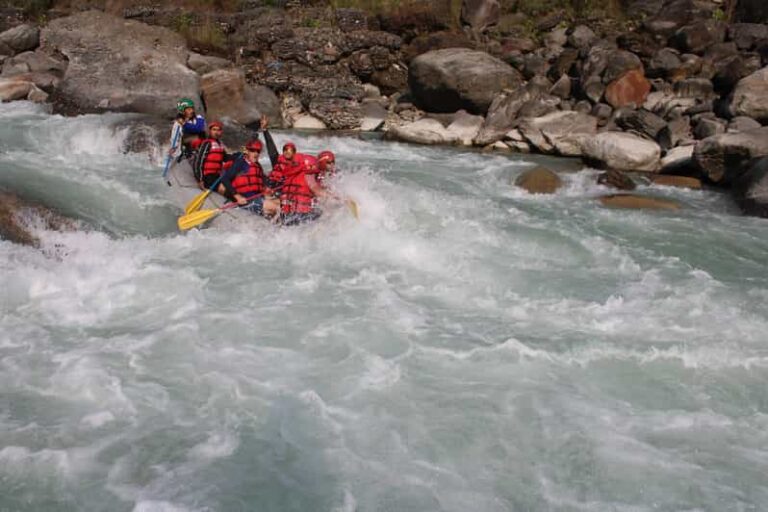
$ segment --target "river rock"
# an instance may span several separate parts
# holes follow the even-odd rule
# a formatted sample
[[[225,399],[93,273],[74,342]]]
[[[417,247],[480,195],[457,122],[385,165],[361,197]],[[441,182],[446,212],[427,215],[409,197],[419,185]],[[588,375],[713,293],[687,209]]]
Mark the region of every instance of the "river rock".
[[[764,123],[768,123],[768,66],[746,77],[739,81],[732,94],[730,105],[731,114],[735,116],[745,116],[750,117]]]
[[[632,179],[623,172],[613,169],[609,169],[605,172],[600,174],[597,179],[597,183],[600,185],[612,187],[621,190],[633,190],[637,187]]]
[[[304,114],[305,115],[300,115],[294,120],[292,128],[296,129],[315,130],[323,130],[327,129],[326,125],[321,121],[313,116]]]
[[[207,109],[208,119],[229,119],[246,126],[257,123],[261,115],[265,114],[275,123],[279,123],[280,117],[280,111],[279,100],[270,89],[262,86],[252,86],[246,83],[244,71],[234,69],[221,69],[201,76],[202,93]]]
[[[363,115],[361,122],[360,129],[362,131],[376,131],[384,125],[388,114],[387,110],[382,107],[381,104],[376,101],[364,101],[362,105]]]
[[[693,165],[693,161],[694,145],[689,145],[687,146],[681,146],[670,149],[661,160],[661,173],[669,173],[685,167],[689,167]]]
[[[717,43],[721,43],[725,40],[726,32],[726,24],[716,20],[710,19],[708,20],[702,20],[683,27],[676,32],[669,42],[671,46],[676,48],[684,53],[702,54],[707,48]]]
[[[615,108],[626,106],[632,104],[638,106],[642,105],[650,92],[651,86],[647,79],[645,78],[641,69],[635,69],[627,72],[619,78],[607,85],[605,92],[605,101]]]
[[[567,40],[569,45],[577,49],[588,49],[597,39],[596,34],[588,27],[584,25],[578,25],[569,32]]]
[[[675,75],[682,65],[682,61],[680,57],[680,53],[675,49],[666,47],[662,49],[658,52],[650,59],[646,73],[648,77],[669,79]]]
[[[529,101],[541,96],[541,89],[525,85],[521,85],[516,88],[502,93],[496,96],[489,108],[488,113],[475,141],[477,145],[485,146],[501,139],[515,125],[520,109]]]
[[[657,185],[698,190],[702,188],[701,180],[692,177],[669,175],[656,175],[651,178],[653,184]]]
[[[696,147],[694,151],[694,159],[707,178],[716,183],[728,184],[732,183],[746,171],[750,161],[757,158],[768,156],[768,127],[762,127],[757,129],[739,133],[725,133],[702,140]]]
[[[727,132],[732,133],[738,133],[756,129],[761,127],[760,123],[749,117],[743,116],[737,116],[730,120],[727,128]]]
[[[697,123],[693,131],[694,136],[697,140],[701,140],[726,132],[726,121],[711,117],[709,118],[700,118]]]
[[[745,213],[749,215],[764,217],[768,217],[768,158],[764,157],[753,162],[749,169],[733,184],[732,193],[736,201]]]
[[[424,118],[417,121],[397,126],[392,126],[389,131],[388,135],[399,140],[421,144],[442,144],[448,142],[448,135],[446,129],[441,122],[435,119],[428,118]]]
[[[40,205],[28,202],[12,194],[5,192],[0,192],[0,239],[25,245],[38,246],[40,242],[29,225],[38,226],[50,230],[72,230],[76,228],[76,222],[66,218]]]
[[[650,17],[643,22],[644,29],[661,37],[669,37],[681,27],[693,21],[697,14],[698,8],[693,0],[665,0],[659,9],[654,11],[654,15]]]
[[[320,119],[329,129],[336,130],[347,130],[360,128],[363,117],[363,109],[361,105],[357,100],[340,97],[318,97],[311,100],[309,104],[309,112],[314,116]]]
[[[0,33],[0,41],[12,49],[17,53],[33,50],[38,47],[40,38],[40,32],[38,28],[28,24],[23,24]]]
[[[192,69],[200,75],[204,75],[217,70],[227,68],[232,66],[232,62],[226,59],[218,57],[201,55],[195,52],[190,52],[187,63],[188,67]]]
[[[756,23],[733,23],[728,28],[728,36],[737,46],[740,50],[745,51],[754,49],[757,43],[762,40],[768,39],[768,25]]]
[[[182,36],[168,29],[122,19],[96,11],[89,11],[53,20],[42,30],[41,43],[46,51],[59,52],[68,58],[69,63],[57,93],[81,111],[94,111],[115,110],[151,113],[171,113],[179,96],[199,100],[199,76],[186,66],[188,51]]]
[[[27,99],[31,89],[34,85],[31,81],[19,80],[12,78],[0,78],[0,101],[5,102]]]
[[[518,72],[502,61],[482,52],[459,48],[453,48],[429,52],[419,56],[411,62],[409,80],[411,91],[418,105],[429,111],[440,112],[452,112],[463,109],[475,114],[485,114],[497,93],[506,88],[514,88],[522,82]]]
[[[8,59],[3,63],[2,72],[2,76],[10,76],[27,73],[44,73],[53,74],[59,77],[62,77],[67,67],[67,62],[52,56],[40,50],[34,52],[30,51],[24,52]]]
[[[515,185],[526,190],[529,194],[552,194],[562,187],[562,181],[558,175],[546,167],[538,166],[532,169],[527,170],[517,177],[515,181]]]
[[[460,111],[455,114],[453,121],[446,127],[447,136],[451,141],[455,141],[466,146],[471,146],[480,129],[483,124],[484,120],[483,116],[472,115],[464,111]]]
[[[632,134],[617,132],[604,132],[584,141],[582,147],[583,155],[589,162],[604,167],[620,170],[657,171],[660,164],[660,146],[656,143]]]
[[[461,8],[460,16],[462,23],[468,25],[473,29],[481,32],[498,23],[500,15],[500,5],[498,0],[463,0]]]
[[[625,109],[618,112],[615,118],[616,124],[623,129],[629,131],[633,131],[652,140],[656,140],[659,134],[668,124],[663,119],[655,114],[644,109],[631,110]]]
[[[543,153],[554,153],[564,156],[580,156],[582,152],[582,146],[585,140],[594,136],[597,132],[597,119],[591,116],[572,111],[557,111],[538,118],[523,118],[518,125],[518,130],[529,143]]]
[[[600,202],[605,206],[613,208],[630,209],[672,210],[676,210],[680,208],[680,204],[671,200],[631,194],[614,194],[616,195],[603,196],[599,198]]]

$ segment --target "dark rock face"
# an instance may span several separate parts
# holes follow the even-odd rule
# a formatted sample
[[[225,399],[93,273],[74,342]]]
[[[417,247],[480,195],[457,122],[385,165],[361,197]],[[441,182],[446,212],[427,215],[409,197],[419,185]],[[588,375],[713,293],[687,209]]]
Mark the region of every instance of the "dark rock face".
[[[768,4],[763,0],[739,0],[737,6],[735,15],[736,21],[751,23],[768,23]]]
[[[751,162],[748,169],[741,177],[736,180],[732,189],[733,196],[742,209],[746,214],[761,217],[768,218],[768,157],[764,157]]]
[[[42,46],[46,51],[59,52],[68,58],[69,64],[57,92],[65,102],[71,102],[82,112],[114,110],[152,113],[169,112],[179,97],[189,97],[198,101],[199,78],[195,72],[186,67],[188,51],[181,36],[167,29],[149,26],[135,21],[128,21],[95,11],[90,11],[51,21],[42,33]]]
[[[485,53],[464,49],[444,49],[424,54],[413,60],[410,67],[409,82],[412,92],[418,104],[427,110],[437,112],[452,112],[462,109],[472,113],[484,114],[498,92],[505,88],[513,88],[521,82],[519,73],[503,62]]]

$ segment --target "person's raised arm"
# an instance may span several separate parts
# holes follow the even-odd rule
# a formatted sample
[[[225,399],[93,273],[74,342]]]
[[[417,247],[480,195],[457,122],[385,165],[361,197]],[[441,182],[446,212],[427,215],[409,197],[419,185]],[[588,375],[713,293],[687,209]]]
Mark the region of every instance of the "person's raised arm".
[[[260,120],[260,127],[264,135],[265,142],[267,147],[267,151],[270,159],[271,164],[273,168],[276,166],[278,159],[279,153],[272,137],[268,130],[268,118],[263,114]]]

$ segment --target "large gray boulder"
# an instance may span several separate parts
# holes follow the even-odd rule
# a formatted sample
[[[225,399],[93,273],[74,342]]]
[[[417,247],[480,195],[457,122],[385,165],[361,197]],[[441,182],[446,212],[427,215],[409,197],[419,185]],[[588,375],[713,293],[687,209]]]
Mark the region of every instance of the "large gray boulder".
[[[17,53],[33,50],[39,46],[40,32],[38,28],[27,24],[23,24],[8,30],[0,33],[0,42],[14,50]]]
[[[582,146],[586,140],[597,135],[597,118],[574,111],[558,111],[540,117],[522,119],[518,125],[518,130],[529,143],[543,153],[567,156],[582,156]]]
[[[768,123],[768,67],[765,67],[740,80],[733,91],[730,106],[731,113],[735,116],[747,116],[762,122],[763,123]]]
[[[69,64],[58,90],[62,100],[82,112],[94,112],[112,110],[151,113],[172,112],[179,97],[189,97],[198,102],[199,76],[186,66],[189,52],[182,36],[168,29],[119,18],[97,11],[88,11],[51,21],[41,32],[41,46],[48,52],[58,51],[69,59]]]
[[[768,156],[768,127],[762,127],[757,129],[738,133],[725,133],[704,139],[696,147],[694,153],[694,161],[708,178],[715,183],[730,184],[746,172],[748,165],[753,159]]]
[[[654,172],[659,169],[661,149],[656,143],[632,134],[619,132],[603,132],[594,137],[586,139],[582,146],[583,155],[589,163],[612,169],[631,171],[647,171]]]
[[[735,199],[745,213],[756,216],[764,217],[768,217],[768,157],[763,157],[751,163],[750,167],[734,184],[732,191]]]
[[[221,69],[204,75],[201,79],[202,95],[206,105],[208,120],[219,119],[228,119],[244,125],[256,124],[262,114],[268,115],[272,123],[280,123],[280,103],[276,95],[268,88],[261,86],[252,86],[246,83],[244,72],[236,69]]]
[[[462,48],[451,48],[428,52],[417,57],[411,62],[409,73],[409,84],[416,103],[427,111],[438,112],[453,112],[463,109],[475,114],[485,114],[496,95],[505,88],[513,88],[521,83],[520,74],[506,63],[486,53]]]

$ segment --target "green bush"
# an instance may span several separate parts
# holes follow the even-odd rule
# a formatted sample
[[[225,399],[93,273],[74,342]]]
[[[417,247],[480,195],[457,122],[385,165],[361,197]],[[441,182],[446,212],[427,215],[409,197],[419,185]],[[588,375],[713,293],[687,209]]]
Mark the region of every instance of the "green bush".
[[[26,17],[32,19],[36,19],[42,17],[48,9],[52,8],[54,0],[7,0],[4,2],[6,7],[20,8]]]

